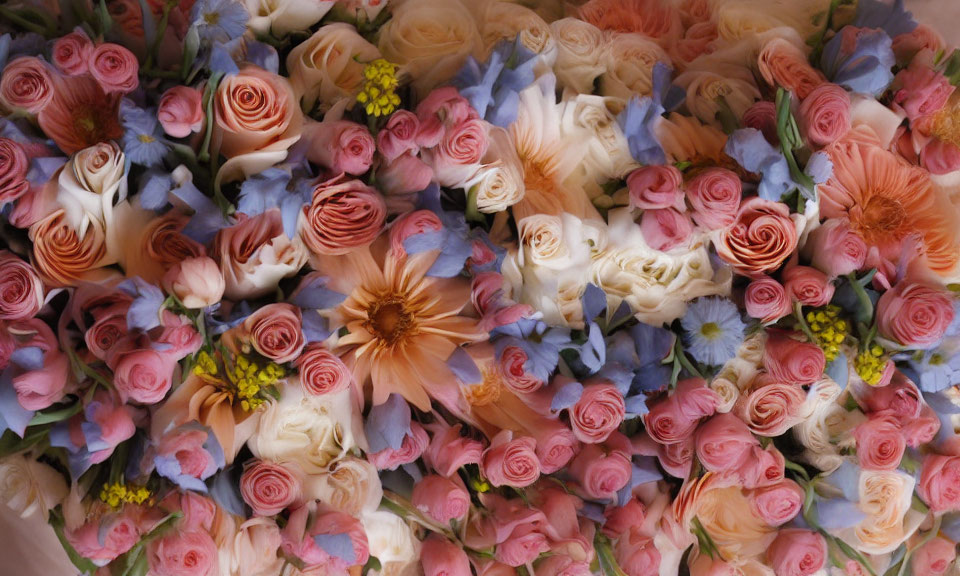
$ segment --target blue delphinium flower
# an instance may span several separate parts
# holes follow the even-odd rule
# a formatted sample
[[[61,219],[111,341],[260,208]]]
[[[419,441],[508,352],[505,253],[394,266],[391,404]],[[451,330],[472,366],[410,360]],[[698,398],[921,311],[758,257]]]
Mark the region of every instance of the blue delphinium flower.
[[[683,90],[671,84],[672,69],[659,61],[654,67],[652,75],[652,96],[631,99],[618,117],[618,121],[626,137],[631,155],[637,161],[646,165],[661,165],[666,163],[666,156],[662,147],[654,134],[654,125],[657,119],[680,103],[684,97]]]
[[[196,27],[199,35],[202,39],[212,42],[226,42],[243,35],[246,30],[249,14],[244,4],[230,0],[198,0],[189,13],[192,25]]]
[[[124,155],[133,163],[151,167],[160,165],[168,151],[168,147],[163,140],[163,133],[155,114],[151,111],[138,108],[128,101],[124,101],[121,110],[122,124],[125,130],[122,140]]]
[[[904,0],[896,0],[892,3],[881,0],[858,0],[856,17],[852,24],[854,26],[864,28],[883,29],[891,38],[903,34],[911,33],[917,26],[917,22],[913,19],[912,13],[905,10]]]
[[[952,353],[944,350],[925,351],[919,358],[911,358],[909,364],[916,372],[919,377],[918,383],[921,390],[927,393],[936,393],[956,385],[960,384],[960,353],[956,352]]]
[[[736,305],[730,300],[719,297],[703,297],[691,303],[681,321],[686,337],[687,350],[699,362],[710,365],[721,365],[735,356],[738,348],[743,341],[745,325],[742,321]]]
[[[783,195],[796,186],[791,177],[789,165],[781,152],[770,144],[759,130],[752,128],[743,128],[735,131],[729,136],[724,151],[729,156],[738,162],[745,170],[757,174],[762,174],[762,179],[758,188],[758,193],[761,198],[773,201],[779,201]]]
[[[891,70],[896,60],[892,48],[892,40],[885,31],[878,29],[857,28],[852,26],[845,27],[825,45],[821,59],[821,67],[828,78],[833,82],[855,92],[877,96],[883,93],[892,81],[894,76]]]
[[[452,82],[482,117],[492,124],[505,128],[516,119],[519,101],[519,93],[535,82],[534,66],[537,62],[537,55],[522,45],[518,37],[513,42],[503,41],[497,45],[486,62],[481,64],[471,56]]]
[[[542,381],[547,382],[559,363],[561,350],[576,347],[571,341],[570,330],[565,328],[551,327],[541,320],[542,313],[537,313],[528,318],[521,318],[516,322],[495,328],[491,333],[498,359],[502,354],[504,349],[509,346],[516,346],[524,350],[528,358],[524,366],[525,371]]]

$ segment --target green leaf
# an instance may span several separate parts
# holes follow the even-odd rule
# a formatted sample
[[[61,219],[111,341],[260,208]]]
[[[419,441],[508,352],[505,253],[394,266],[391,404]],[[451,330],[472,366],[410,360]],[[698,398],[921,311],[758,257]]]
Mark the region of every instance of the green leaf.
[[[944,74],[952,85],[956,86],[960,85],[960,49],[956,49],[946,61],[943,74]]]
[[[25,435],[22,439],[15,434],[12,430],[6,430],[0,438],[0,458],[31,449],[47,436],[48,428],[33,428],[26,431]]]
[[[467,192],[467,203],[465,213],[466,221],[481,222],[485,220],[483,215],[479,211],[477,203],[477,198],[479,187],[479,185],[475,185]]]
[[[27,425],[29,426],[35,426],[63,421],[81,412],[83,408],[82,403],[78,401],[67,407],[47,412],[37,412]]]

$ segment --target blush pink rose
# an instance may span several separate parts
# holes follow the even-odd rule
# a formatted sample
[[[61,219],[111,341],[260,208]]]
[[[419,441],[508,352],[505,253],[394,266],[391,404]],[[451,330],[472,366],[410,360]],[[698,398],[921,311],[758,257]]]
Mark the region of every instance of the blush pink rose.
[[[811,91],[809,95],[802,101],[799,110],[799,117],[801,130],[808,140],[815,146],[822,147],[842,138],[851,128],[850,98],[846,90],[836,84],[824,83]]]
[[[626,534],[620,537],[615,545],[614,550],[616,560],[619,565],[628,576],[657,576],[659,572],[661,557],[660,553],[654,544],[654,540],[645,534],[638,528],[634,527]]]
[[[539,460],[535,452],[536,442],[532,437],[513,437],[511,431],[505,430],[495,436],[490,445],[483,453],[481,463],[481,468],[485,477],[495,486],[509,486],[515,488],[521,488],[533,484],[540,476]]]
[[[775,539],[767,549],[767,557],[778,576],[809,576],[821,570],[825,564],[827,555],[827,544],[823,536],[809,530],[799,529],[785,529],[780,531]]]
[[[308,159],[312,162],[328,169],[335,174],[344,173],[355,175],[364,174],[371,167],[376,146],[373,137],[365,126],[346,120],[312,123],[305,132],[310,141],[310,146],[307,153]]]
[[[386,205],[377,191],[358,180],[348,179],[342,174],[316,186],[311,203],[304,208],[300,228],[300,235],[307,247],[316,254],[341,255],[373,242],[380,233],[386,220]]]
[[[596,444],[587,444],[577,455],[570,466],[569,473],[577,481],[586,497],[592,500],[611,500],[616,498],[617,492],[630,482],[632,473],[632,466],[629,454],[619,450],[606,451]]]
[[[353,549],[354,559],[353,565],[364,565],[369,558],[369,546],[363,526],[356,518],[344,513],[333,511],[321,513],[312,518],[312,523],[308,524],[311,519],[310,511],[307,506],[302,506],[291,511],[287,524],[281,532],[281,548],[286,553],[302,560],[308,571],[323,566],[325,570],[338,574],[344,574],[351,565],[338,556],[331,555],[317,543],[315,536],[346,534],[349,538]]]
[[[455,87],[445,86],[434,90],[417,105],[416,112],[420,124],[417,136],[417,145],[426,148],[431,148],[438,145],[448,128],[470,119],[478,118],[477,112]]]
[[[737,174],[724,168],[707,168],[696,175],[686,184],[686,194],[693,211],[693,218],[697,225],[709,230],[723,229],[733,223],[736,219],[742,196],[742,182]]]
[[[431,163],[436,180],[440,183],[453,186],[462,183],[473,175],[487,150],[489,144],[488,133],[488,125],[482,119],[467,119],[446,130],[438,145],[430,151]]]
[[[179,361],[185,357],[198,351],[203,344],[203,339],[189,318],[184,315],[179,315],[165,309],[161,314],[162,330],[156,338],[157,343],[170,346],[163,351],[167,356],[172,356],[175,362]]]
[[[551,474],[563,469],[579,450],[581,445],[573,431],[558,420],[552,419],[545,419],[532,430],[536,441],[536,453],[540,463],[541,472],[545,474]]]
[[[951,173],[960,169],[960,147],[951,142],[935,139],[929,142],[921,151],[920,157],[920,161],[924,168],[925,168],[933,174],[942,175]]]
[[[201,531],[182,532],[174,531],[150,543],[148,557],[151,574],[158,576],[214,576],[218,571],[218,557],[217,546],[213,539],[207,532]]]
[[[536,569],[536,573],[540,576],[591,576],[592,572],[588,562],[576,560],[569,555],[561,554],[553,554],[537,562]]]
[[[173,265],[163,277],[162,282],[164,289],[169,293],[175,295],[186,308],[193,309],[202,309],[219,303],[225,290],[225,281],[222,273],[216,262],[210,257],[203,255],[194,257],[189,257]]]
[[[672,208],[683,211],[684,205],[683,201],[684,197],[681,187],[683,182],[683,175],[677,168],[671,165],[651,165],[636,169],[627,176],[626,182],[629,192],[630,206],[646,210]]]
[[[941,425],[940,419],[936,411],[928,405],[924,405],[921,410],[919,417],[904,424],[902,431],[907,445],[914,448],[917,448],[932,441],[940,429]]]
[[[120,404],[112,394],[101,390],[97,392],[92,400],[85,408],[85,414],[88,421],[99,427],[99,437],[102,442],[101,449],[91,451],[90,462],[94,464],[102,462],[112,455],[116,446],[133,437],[136,431],[136,427],[133,418],[133,409],[126,405]],[[78,427],[80,432],[79,437],[85,440],[81,423]]]
[[[156,446],[156,460],[175,461],[179,467],[181,474],[201,480],[208,478],[219,468],[214,456],[206,447],[207,443],[213,436],[208,430],[195,424],[187,424],[164,434]]]
[[[422,542],[420,558],[424,576],[472,576],[469,559],[462,548],[444,537],[434,534]]]
[[[141,532],[136,522],[131,514],[125,513],[101,518],[94,518],[88,520],[78,528],[73,530],[69,529],[64,530],[65,538],[79,555],[91,561],[98,566],[105,566],[121,555],[129,551],[140,540]]]
[[[413,422],[409,431],[405,436],[399,449],[387,448],[375,453],[368,454],[369,461],[379,470],[394,470],[402,465],[412,463],[421,457],[429,444],[429,437],[426,431],[419,423]]]
[[[946,573],[956,558],[956,543],[940,536],[932,539],[914,551],[911,557],[911,566],[913,574],[933,576],[942,576]]]
[[[6,138],[0,138],[0,205],[12,202],[25,195],[30,189],[30,184],[26,177],[29,167],[29,161],[23,146],[16,141]]]
[[[164,92],[159,101],[157,112],[158,120],[167,135],[177,138],[185,138],[191,134],[200,132],[203,127],[205,116],[202,104],[202,92],[193,87],[178,85],[171,88]]]
[[[255,515],[264,516],[273,516],[290,507],[301,499],[301,480],[286,467],[267,461],[259,460],[245,468],[240,479],[240,493],[244,500],[252,509]]]
[[[392,114],[386,124],[377,134],[377,149],[386,161],[388,163],[408,152],[415,154],[420,150],[416,140],[420,125],[418,118],[413,112],[406,110],[398,110]]]
[[[525,367],[528,357],[524,349],[518,346],[508,346],[503,349],[500,358],[500,367],[504,380],[505,385],[514,392],[520,394],[526,394],[534,392],[541,388],[544,384],[540,379],[525,371]]]
[[[449,525],[451,520],[465,518],[470,506],[470,495],[460,482],[437,475],[428,475],[414,485],[411,501],[414,506],[428,517],[445,526]],[[460,477],[454,477],[457,481]]]
[[[504,277],[498,272],[489,270],[482,272],[475,273],[471,285],[471,301],[480,316],[480,325],[483,330],[488,331],[500,326],[511,324],[534,313],[531,305],[514,303],[504,296]],[[521,394],[532,392],[538,388],[533,381],[520,382],[526,379],[521,376],[517,379],[512,380],[503,372],[504,383],[515,392]],[[482,258],[486,258],[486,245],[480,250],[475,242],[473,254]],[[501,357],[501,372],[506,368]],[[531,389],[523,387],[525,382],[527,386],[535,386]],[[471,255],[471,262],[477,261]],[[522,372],[522,363],[519,368]]]
[[[271,303],[258,309],[244,321],[243,328],[248,335],[255,350],[260,354],[279,364],[290,362],[297,358],[305,345],[302,329],[301,311],[298,307],[285,303]]]
[[[434,176],[433,168],[413,153],[409,152],[401,155],[385,165],[380,166],[376,172],[377,186],[387,197],[394,197],[417,193],[428,187]]]
[[[180,492],[172,492],[167,498],[173,509],[178,509],[184,513],[179,527],[185,531],[211,530],[218,511],[216,503],[209,498],[193,491],[184,491]]]
[[[128,330],[126,322],[126,315],[129,305],[124,302],[110,307],[96,318],[94,324],[89,327],[84,334],[84,340],[88,349],[95,357],[109,364],[113,364],[120,344],[128,335]]]
[[[120,354],[115,362],[114,375],[114,385],[121,398],[124,402],[131,401],[147,405],[159,403],[164,398],[171,387],[172,376],[175,362],[171,357],[149,348],[134,350]]]
[[[39,312],[44,302],[43,284],[39,276],[30,264],[11,253],[5,250],[0,250],[0,321],[12,321],[30,319]]]
[[[716,392],[709,388],[704,380],[699,378],[690,378],[678,382],[672,397],[677,403],[679,412],[688,418],[697,420],[714,414],[719,401],[719,397]]]
[[[653,440],[661,444],[675,444],[691,436],[700,419],[713,414],[720,399],[701,379],[688,379],[678,383],[677,387],[671,395],[663,397],[650,406],[649,412],[643,416],[647,432]]]
[[[389,234],[390,247],[393,254],[398,257],[407,255],[404,243],[410,236],[431,232],[438,232],[443,229],[443,225],[439,217],[433,212],[429,210],[418,210],[403,215],[397,218],[390,227]]]
[[[695,454],[695,445],[692,437],[674,443],[666,444],[657,444],[657,457],[662,467],[671,475],[678,478],[685,478],[689,475],[692,465],[693,458]]]
[[[299,370],[300,382],[305,391],[312,395],[320,395],[331,394],[345,390],[352,381],[352,373],[339,357],[335,355],[319,343],[311,343],[305,347],[295,364]]]
[[[896,418],[893,414],[885,412],[870,413],[868,420],[858,425],[854,432],[857,448],[857,455],[861,468],[868,470],[895,470],[899,465],[906,447],[906,442],[900,426]]]
[[[903,280],[881,296],[877,304],[877,322],[878,332],[883,336],[899,343],[908,348],[923,349],[933,346],[941,339],[954,317],[954,311],[949,293],[943,289]]]
[[[617,429],[625,417],[625,402],[623,396],[613,384],[594,384],[585,387],[580,398],[569,411],[571,428],[579,441],[586,443],[600,443],[607,439],[613,431]]]
[[[731,413],[714,414],[698,428],[696,436],[696,452],[699,460],[707,470],[715,472],[723,472],[740,468],[749,455],[752,447],[759,445],[759,441],[753,436],[744,422]]]
[[[604,512],[605,520],[602,527],[603,534],[612,539],[616,538],[626,533],[634,526],[642,526],[645,521],[647,513],[647,507],[639,497],[634,496],[629,499],[625,505],[607,508]]]
[[[777,269],[795,251],[798,241],[796,226],[790,216],[789,208],[783,203],[769,201],[758,197],[754,197],[743,201],[733,224],[722,232],[717,248],[721,258],[732,265],[739,273],[754,278]]]
[[[861,269],[864,265],[867,253],[867,246],[862,237],[851,230],[848,219],[829,219],[811,232],[804,247],[804,253],[810,256],[810,265],[831,277],[843,276]]]
[[[484,445],[476,440],[460,435],[462,426],[458,424],[452,427],[435,424],[430,427],[432,435],[429,445],[423,454],[427,463],[439,474],[445,477],[449,477],[456,473],[461,467],[471,464],[480,464]]]
[[[896,371],[888,386],[878,387],[865,387],[863,396],[856,398],[864,406],[865,411],[874,412],[885,411],[895,416],[901,426],[919,418],[926,405],[917,386],[900,372]]]
[[[693,225],[688,215],[673,208],[666,209],[653,209],[644,211],[641,218],[640,229],[647,244],[655,250],[667,251],[675,247],[684,245],[693,231]]]
[[[51,58],[55,66],[63,73],[69,76],[75,76],[87,73],[88,69],[90,56],[94,49],[93,41],[80,29],[77,30],[57,39],[53,46]]]
[[[786,289],[774,279],[768,276],[762,276],[750,282],[745,292],[745,308],[749,316],[761,320],[764,324],[772,323],[788,315],[793,311],[790,300],[787,296]]]
[[[823,351],[816,344],[798,341],[790,337],[785,331],[771,331],[765,345],[763,364],[767,372],[774,381],[798,385],[807,385],[818,381],[823,373],[826,363]]]
[[[936,454],[928,454],[923,458],[921,475],[917,487],[917,493],[934,513],[960,511],[960,456]]]
[[[736,405],[739,415],[747,424],[753,433],[760,436],[773,437],[779,436],[801,421],[800,410],[806,398],[806,394],[799,384],[787,382],[774,381],[766,384],[754,390],[748,395],[741,395]]]
[[[739,475],[745,488],[752,489],[772,486],[782,481],[785,476],[785,457],[771,444],[765,450],[759,446],[752,447],[750,453]]]
[[[8,62],[4,68],[0,77],[0,99],[11,108],[25,111],[31,114],[37,114],[44,109],[54,96],[53,78],[50,69],[47,64],[38,58],[30,56],[23,56]]]
[[[777,130],[777,114],[775,102],[765,100],[756,102],[744,113],[742,120],[743,126],[747,128],[753,128],[760,131],[764,136],[766,140],[772,144],[777,145],[779,141]]]
[[[509,566],[516,567],[522,566],[532,562],[541,554],[550,550],[550,546],[546,536],[531,525],[524,525],[516,527],[508,538],[497,546],[494,557],[498,561]]]
[[[898,72],[893,83],[901,87],[894,93],[894,103],[900,107],[911,121],[938,112],[947,102],[955,88],[943,74],[931,68],[919,60],[915,60],[909,67]]]
[[[139,64],[135,55],[129,50],[121,45],[110,43],[102,43],[89,54],[88,71],[99,84],[105,94],[119,93],[126,94],[136,89],[139,84]]]
[[[804,490],[794,481],[787,479],[777,484],[753,490],[749,496],[754,512],[769,526],[777,527],[787,523],[797,516],[801,511],[805,496]]]
[[[776,37],[765,43],[758,56],[758,68],[766,83],[771,86],[780,86],[796,94],[802,100],[807,98],[817,86],[827,83],[823,73],[811,66],[805,52],[794,44],[784,38]]]
[[[818,269],[805,266],[790,266],[783,273],[784,286],[787,293],[794,300],[806,306],[819,307],[824,306],[832,300],[835,288],[826,275]]]

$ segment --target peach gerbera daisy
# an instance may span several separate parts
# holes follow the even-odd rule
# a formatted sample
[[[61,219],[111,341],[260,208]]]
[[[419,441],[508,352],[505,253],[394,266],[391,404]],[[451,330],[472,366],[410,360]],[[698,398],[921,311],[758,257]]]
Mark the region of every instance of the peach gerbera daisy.
[[[884,258],[894,262],[899,259],[902,241],[910,235],[922,236],[930,269],[942,275],[950,273],[958,263],[958,220],[956,211],[947,198],[933,187],[927,171],[906,163],[887,150],[882,149],[874,135],[865,129],[858,129],[826,148],[835,168],[831,179],[819,187],[821,199],[820,210],[825,218],[847,217],[854,231],[864,239],[868,245],[877,247]]]
[[[470,304],[471,282],[464,277],[442,278],[426,275],[440,254],[438,249],[409,256],[392,250],[386,234],[371,245],[343,256],[319,256],[312,264],[330,279],[328,287],[349,296],[330,315],[335,323],[345,326],[349,333],[339,339],[337,351],[353,373],[358,387],[372,381],[372,403],[381,404],[393,393],[397,393],[421,410],[429,411],[432,397],[447,406],[455,405],[459,395],[456,381],[446,363],[454,349],[462,344],[486,339],[487,333],[479,327],[478,319],[463,314]]]

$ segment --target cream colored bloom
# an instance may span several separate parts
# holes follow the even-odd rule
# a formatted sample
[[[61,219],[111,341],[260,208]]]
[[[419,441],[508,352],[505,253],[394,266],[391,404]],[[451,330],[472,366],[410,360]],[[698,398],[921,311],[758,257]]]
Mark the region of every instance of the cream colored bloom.
[[[876,555],[890,553],[916,532],[925,515],[911,508],[915,479],[904,471],[871,471],[865,470],[860,472],[859,485],[859,509],[868,516],[856,526],[837,531],[836,535],[852,547],[862,553]]]
[[[50,510],[62,502],[68,494],[68,488],[65,480],[61,474],[51,467],[21,454],[14,454],[0,460],[0,500],[23,519],[38,513],[46,518]]]
[[[611,180],[624,178],[628,173],[639,166],[631,156],[627,140],[617,120],[617,115],[623,110],[623,102],[618,99],[587,94],[582,94],[563,102],[561,130],[564,139],[585,139],[585,153],[579,164],[580,179],[586,183],[594,182],[601,185]]]
[[[652,92],[652,80],[653,68],[658,61],[669,65],[670,59],[664,50],[654,41],[639,34],[615,33],[607,36],[608,40],[603,52],[602,62],[606,70],[600,79],[599,94],[627,100],[635,96],[649,96]]]
[[[583,94],[592,94],[594,87],[594,80],[606,71],[606,63],[603,57],[603,47],[605,43],[603,32],[588,22],[575,18],[564,18],[549,24],[557,45],[557,57],[554,69],[558,82],[561,86]]]
[[[116,142],[103,142],[79,151],[67,162],[59,173],[58,182],[57,202],[63,207],[67,223],[77,232],[79,237],[83,237],[91,221],[96,221],[109,235],[114,227],[113,209],[115,205],[127,196],[127,184],[124,154]]]
[[[477,208],[481,213],[494,213],[503,211],[521,200],[525,191],[523,181],[523,169],[507,130],[497,127],[492,127],[488,135],[489,145],[483,159],[483,163],[479,169],[463,186],[468,192],[476,194]]]
[[[690,112],[704,123],[720,127],[720,122],[717,117],[718,113],[725,109],[732,113],[733,119],[739,119],[758,100],[763,99],[750,68],[709,59],[699,59],[675,79],[674,83],[686,91],[686,105]]]
[[[535,54],[539,54],[546,69],[552,68],[557,56],[557,44],[553,36],[551,28],[536,12],[522,5],[500,0],[486,0],[479,3],[483,6],[478,10],[480,14],[478,20],[485,54],[489,54],[499,42],[506,41],[511,43],[518,38],[521,45]]]
[[[307,30],[322,19],[327,12],[336,4],[336,0],[245,0],[244,2],[251,17],[248,22],[248,28],[259,35],[271,34],[281,37],[293,32]]]
[[[345,513],[356,516],[376,510],[381,501],[383,493],[378,471],[374,465],[368,461],[350,456],[346,456],[332,465],[327,473],[309,477],[305,483],[304,494],[310,499],[316,499]]]
[[[414,535],[410,527],[404,519],[389,511],[375,511],[364,514],[361,518],[367,537],[370,555],[377,558],[381,564],[380,576],[395,576],[408,573],[410,569],[416,566],[420,555],[420,543]]]

